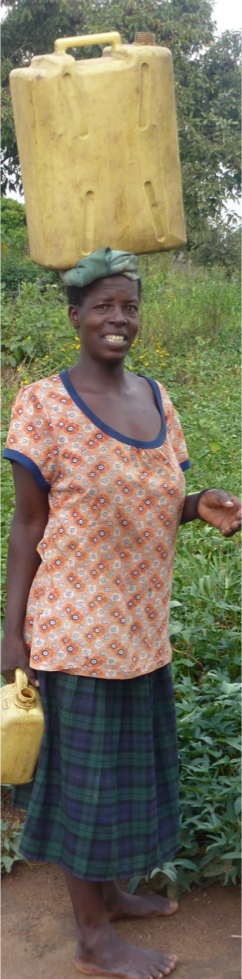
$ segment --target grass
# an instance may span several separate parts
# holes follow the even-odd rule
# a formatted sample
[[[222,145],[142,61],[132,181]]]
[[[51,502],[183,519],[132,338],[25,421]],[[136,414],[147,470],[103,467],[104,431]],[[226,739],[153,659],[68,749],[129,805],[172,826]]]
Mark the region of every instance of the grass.
[[[240,806],[239,760],[240,698],[240,535],[225,541],[217,531],[197,521],[180,529],[177,544],[171,610],[171,635],[179,737],[181,795],[181,848],[175,860],[152,872],[152,886],[162,887],[168,880],[176,887],[188,887],[194,881],[219,879],[224,882],[237,880],[239,875],[239,828]],[[180,415],[192,466],[186,477],[187,493],[209,486],[215,486],[238,494],[240,489],[240,294],[238,278],[227,279],[219,269],[193,271],[189,274],[174,271],[171,255],[141,259],[143,275],[143,294],[141,310],[141,333],[127,359],[128,369],[153,376],[166,387]],[[11,403],[19,385],[71,365],[77,359],[79,346],[68,320],[62,287],[50,282],[45,289],[38,283],[24,283],[15,299],[6,298],[3,315],[3,338],[5,373],[2,419],[3,437],[5,441]],[[5,566],[7,543],[14,502],[11,469],[8,463],[3,463],[2,511],[3,605],[5,593]]]

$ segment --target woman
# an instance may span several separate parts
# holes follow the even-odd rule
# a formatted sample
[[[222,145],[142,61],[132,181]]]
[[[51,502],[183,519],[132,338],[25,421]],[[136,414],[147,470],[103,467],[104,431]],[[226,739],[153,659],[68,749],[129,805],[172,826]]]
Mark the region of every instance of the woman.
[[[178,957],[126,945],[117,935],[111,922],[119,917],[175,913],[177,907],[158,895],[130,896],[123,893],[116,881],[151,870],[173,856],[179,844],[177,747],[168,622],[175,540],[179,525],[199,517],[219,529],[226,537],[238,529],[241,512],[237,498],[212,489],[186,497],[183,472],[189,465],[185,443],[178,417],[164,388],[155,381],[124,371],[124,359],[138,332],[140,283],[137,257],[104,249],[82,260],[77,267],[62,276],[69,290],[69,317],[82,342],[79,363],[61,375],[39,381],[19,392],[14,406],[5,456],[12,461],[16,491],[16,508],[10,537],[8,567],[8,597],[2,669],[24,668],[33,683],[39,683],[45,712],[45,732],[21,846],[21,853],[30,859],[59,863],[63,868],[77,923],[78,943],[75,964],[81,974],[134,979],[158,979],[173,972]]]

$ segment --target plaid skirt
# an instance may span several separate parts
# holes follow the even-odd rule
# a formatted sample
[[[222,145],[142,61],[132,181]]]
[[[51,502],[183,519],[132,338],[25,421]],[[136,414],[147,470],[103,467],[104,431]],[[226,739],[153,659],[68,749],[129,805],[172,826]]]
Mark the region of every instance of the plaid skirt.
[[[14,804],[25,809],[30,798],[20,849],[21,854],[29,860],[56,863],[80,878],[96,881],[120,879],[145,874],[174,856],[179,844],[178,760],[175,708],[171,671],[170,664],[152,673],[127,680],[98,679],[55,672],[39,672],[40,688],[45,716],[45,729],[34,783],[14,789]]]

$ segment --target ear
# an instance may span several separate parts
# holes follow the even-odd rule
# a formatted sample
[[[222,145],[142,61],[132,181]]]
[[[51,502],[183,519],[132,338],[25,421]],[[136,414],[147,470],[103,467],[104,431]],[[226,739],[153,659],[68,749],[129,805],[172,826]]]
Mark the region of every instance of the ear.
[[[71,322],[75,329],[77,330],[79,326],[79,311],[77,306],[71,305],[70,305],[68,309],[68,314]]]

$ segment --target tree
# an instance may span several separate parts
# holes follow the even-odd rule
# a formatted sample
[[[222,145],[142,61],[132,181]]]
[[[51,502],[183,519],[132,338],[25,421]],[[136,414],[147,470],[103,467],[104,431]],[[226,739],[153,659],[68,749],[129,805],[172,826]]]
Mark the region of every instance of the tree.
[[[53,50],[55,37],[118,29],[124,40],[131,43],[137,31],[150,31],[155,34],[156,42],[170,47],[173,54],[183,188],[189,248],[199,233],[205,233],[208,220],[219,220],[226,199],[238,196],[240,183],[239,134],[240,130],[239,101],[240,74],[239,63],[239,34],[228,32],[217,38],[212,17],[212,0],[141,0],[94,0],[87,5],[84,0],[34,0],[6,0],[7,15],[2,28],[3,110],[3,189],[20,186],[21,179],[14,130],[8,79],[8,74],[12,67],[28,64],[33,55]],[[97,57],[102,53],[99,47],[75,50],[75,57]]]

